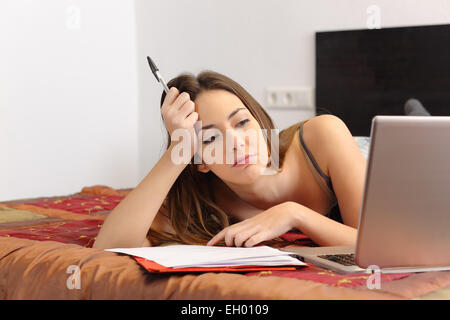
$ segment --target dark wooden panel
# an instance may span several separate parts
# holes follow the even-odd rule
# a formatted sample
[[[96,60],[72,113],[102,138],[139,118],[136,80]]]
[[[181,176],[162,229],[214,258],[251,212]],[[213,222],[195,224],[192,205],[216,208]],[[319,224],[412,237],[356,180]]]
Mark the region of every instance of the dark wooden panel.
[[[339,117],[346,123],[353,135],[369,136],[372,118],[376,115],[404,115],[404,103],[410,98],[415,98],[421,101],[426,109],[433,115],[450,115],[450,25],[434,25],[408,27],[322,32],[316,32],[316,98],[317,114],[330,113]]]

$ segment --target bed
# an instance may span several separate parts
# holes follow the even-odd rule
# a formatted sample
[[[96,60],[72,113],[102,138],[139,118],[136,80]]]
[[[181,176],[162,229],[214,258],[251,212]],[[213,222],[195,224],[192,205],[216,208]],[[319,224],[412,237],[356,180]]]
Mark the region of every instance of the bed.
[[[68,195],[6,201],[0,203],[0,299],[220,299],[234,300],[310,299],[450,299],[450,272],[409,273],[382,275],[380,289],[371,289],[366,285],[370,275],[361,273],[357,274],[340,275],[328,270],[309,265],[297,270],[246,272],[237,273],[215,272],[176,274],[150,274],[130,256],[92,248],[95,238],[108,214],[132,189],[117,189],[102,185],[83,187],[79,192]],[[283,235],[284,242],[278,243],[277,247],[304,246],[315,245],[306,235],[291,232]],[[354,138],[366,158],[370,141],[366,136]],[[72,285],[75,274],[78,278],[77,286]]]

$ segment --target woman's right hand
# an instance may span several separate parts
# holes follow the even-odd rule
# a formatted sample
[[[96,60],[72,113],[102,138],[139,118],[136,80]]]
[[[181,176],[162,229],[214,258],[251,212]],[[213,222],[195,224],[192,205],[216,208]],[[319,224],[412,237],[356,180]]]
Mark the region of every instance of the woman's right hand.
[[[199,142],[196,131],[198,115],[194,108],[195,104],[191,101],[188,93],[186,92],[179,93],[179,90],[175,87],[171,87],[165,98],[161,108],[161,112],[165,126],[171,138],[170,144],[173,145],[177,144],[181,139],[174,140],[172,134],[177,129],[182,129],[186,130],[190,137],[191,155],[192,156],[196,153]]]

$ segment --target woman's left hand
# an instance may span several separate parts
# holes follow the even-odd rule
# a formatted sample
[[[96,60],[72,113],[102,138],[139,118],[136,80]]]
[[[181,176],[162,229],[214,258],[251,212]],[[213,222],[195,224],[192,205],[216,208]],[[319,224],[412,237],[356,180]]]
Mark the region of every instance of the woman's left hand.
[[[234,246],[239,247],[243,246],[247,247],[251,247],[261,242],[273,239],[287,232],[295,227],[294,224],[296,211],[298,211],[300,206],[294,202],[284,202],[260,213],[253,217],[227,227],[222,230],[209,241],[206,245],[213,245],[225,239],[226,246]]]

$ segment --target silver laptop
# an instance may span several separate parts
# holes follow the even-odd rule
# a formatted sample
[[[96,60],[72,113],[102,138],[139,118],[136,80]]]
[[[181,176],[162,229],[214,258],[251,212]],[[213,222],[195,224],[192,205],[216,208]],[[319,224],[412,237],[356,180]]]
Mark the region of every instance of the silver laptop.
[[[383,273],[436,271],[450,270],[450,117],[440,116],[375,116],[372,120],[371,137],[358,230],[356,247],[320,247],[290,248],[283,249],[295,254],[303,261],[341,273],[370,272],[377,271]]]

